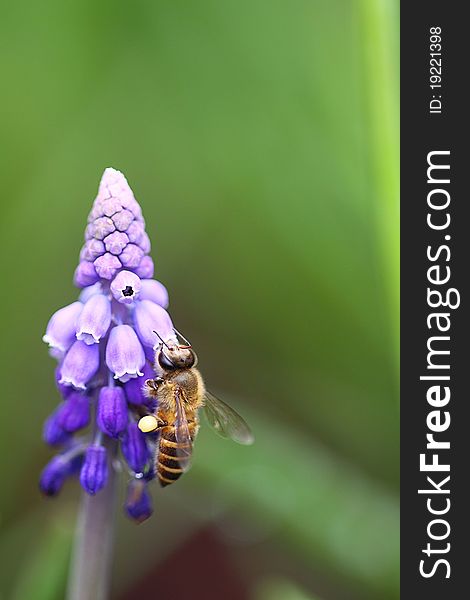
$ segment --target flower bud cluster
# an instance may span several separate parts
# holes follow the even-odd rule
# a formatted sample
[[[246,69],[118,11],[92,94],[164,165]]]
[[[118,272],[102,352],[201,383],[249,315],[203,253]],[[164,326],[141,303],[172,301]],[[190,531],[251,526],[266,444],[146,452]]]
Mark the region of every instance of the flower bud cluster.
[[[81,289],[79,300],[56,311],[50,319],[43,340],[49,345],[51,355],[57,359],[56,384],[63,400],[45,422],[42,435],[45,441],[59,450],[42,472],[40,488],[47,495],[57,494],[68,477],[78,474],[81,485],[87,493],[94,495],[106,485],[109,472],[116,460],[124,460],[130,477],[125,508],[126,514],[140,523],[152,514],[151,498],[146,485],[153,476],[152,457],[152,436],[145,436],[137,426],[139,415],[150,404],[142,390],[145,380],[153,376],[152,362],[154,351],[159,342],[156,332],[166,341],[174,338],[173,324],[167,310],[168,294],[164,286],[153,278],[154,266],[149,254],[150,244],[141,210],[123,174],[109,167],[104,173],[89,217],[79,263],[74,276],[75,285]],[[117,445],[121,455],[113,456]]]

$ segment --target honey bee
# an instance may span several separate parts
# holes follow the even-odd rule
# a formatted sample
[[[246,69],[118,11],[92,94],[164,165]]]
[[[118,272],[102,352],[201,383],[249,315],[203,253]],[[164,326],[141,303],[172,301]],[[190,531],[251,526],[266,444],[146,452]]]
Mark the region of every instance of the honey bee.
[[[161,486],[166,486],[177,480],[189,467],[194,441],[199,429],[199,409],[203,408],[209,424],[223,437],[229,438],[241,444],[248,445],[254,442],[254,438],[249,427],[240,415],[218,398],[206,390],[201,374],[196,368],[197,356],[189,342],[175,330],[175,334],[185,342],[182,346],[177,338],[166,342],[155,332],[160,339],[160,343],[155,353],[155,369],[156,377],[145,382],[144,393],[157,402],[154,413],[142,417],[137,425],[143,433],[158,431],[160,433],[155,454],[155,469]]]

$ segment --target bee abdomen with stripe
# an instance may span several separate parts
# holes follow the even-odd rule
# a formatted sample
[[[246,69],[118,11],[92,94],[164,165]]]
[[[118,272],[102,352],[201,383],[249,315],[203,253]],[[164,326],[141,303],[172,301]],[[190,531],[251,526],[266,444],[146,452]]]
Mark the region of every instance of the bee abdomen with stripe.
[[[162,428],[160,437],[159,448],[156,463],[156,470],[161,486],[164,487],[176,481],[184,472],[188,462],[192,449],[191,445],[181,445],[176,441],[175,428],[173,425]],[[192,440],[197,432],[197,424],[193,422],[189,422],[188,427]]]

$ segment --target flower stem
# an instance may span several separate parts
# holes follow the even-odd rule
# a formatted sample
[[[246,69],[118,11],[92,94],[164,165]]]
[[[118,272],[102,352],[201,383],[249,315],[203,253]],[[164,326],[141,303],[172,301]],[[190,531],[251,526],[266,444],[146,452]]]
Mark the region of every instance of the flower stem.
[[[390,334],[393,345],[396,373],[399,369],[399,303],[400,297],[399,248],[399,192],[400,145],[399,134],[399,61],[397,61],[399,36],[398,28],[399,18],[397,14],[400,5],[394,0],[361,0],[357,5],[365,77],[363,94],[366,104],[366,114],[365,121],[368,133],[367,146],[370,150],[368,161],[371,167],[369,175],[369,185],[372,199],[381,198],[376,213],[378,238],[377,243],[381,255],[383,280],[385,282],[390,314]]]
[[[108,471],[108,480],[106,486],[95,496],[91,496],[83,492],[72,554],[67,594],[67,600],[104,600],[108,598],[111,569],[116,492],[116,475],[111,463]],[[115,448],[108,448],[112,464]]]

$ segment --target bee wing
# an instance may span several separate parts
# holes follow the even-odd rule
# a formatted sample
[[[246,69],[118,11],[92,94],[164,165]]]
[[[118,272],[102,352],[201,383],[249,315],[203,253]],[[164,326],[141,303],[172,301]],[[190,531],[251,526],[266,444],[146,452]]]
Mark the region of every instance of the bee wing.
[[[175,427],[175,438],[178,445],[176,449],[176,452],[181,468],[185,471],[190,467],[190,460],[192,453],[192,442],[182,398],[182,394],[180,390],[176,390],[175,395],[176,412]]]
[[[237,412],[224,402],[206,390],[205,397],[204,412],[209,423],[218,434],[225,438],[231,439],[243,445],[251,445],[254,441],[254,437],[249,427],[242,417]]]

